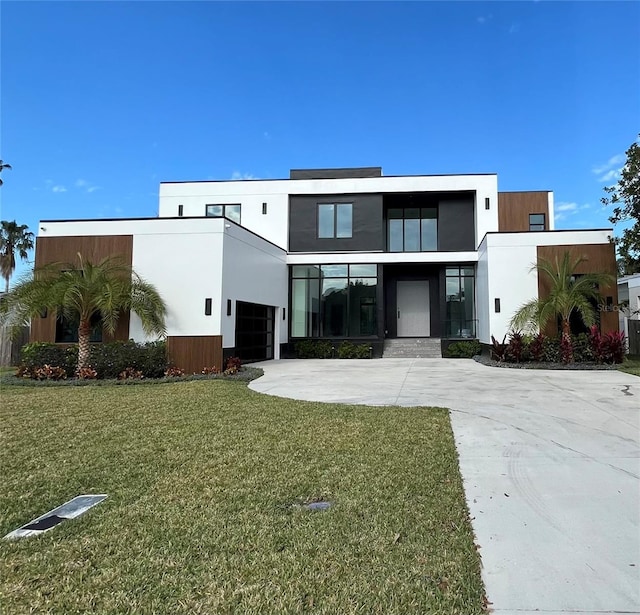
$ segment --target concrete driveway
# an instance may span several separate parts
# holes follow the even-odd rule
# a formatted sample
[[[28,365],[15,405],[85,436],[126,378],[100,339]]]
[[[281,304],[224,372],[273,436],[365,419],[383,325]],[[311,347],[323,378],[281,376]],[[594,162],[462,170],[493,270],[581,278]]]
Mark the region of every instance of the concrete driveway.
[[[640,378],[615,371],[563,371],[489,368],[470,360],[416,359],[383,359],[379,360],[289,360],[260,363],[266,375],[250,384],[251,389],[268,394],[305,400],[377,405],[428,405],[449,407],[466,495],[483,563],[483,579],[495,613],[544,614],[640,613]]]

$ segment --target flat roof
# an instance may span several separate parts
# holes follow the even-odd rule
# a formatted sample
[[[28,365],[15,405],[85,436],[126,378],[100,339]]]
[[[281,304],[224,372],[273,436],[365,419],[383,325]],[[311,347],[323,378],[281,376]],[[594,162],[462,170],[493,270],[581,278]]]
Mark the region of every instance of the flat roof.
[[[225,179],[203,180],[188,180],[166,181],[161,181],[160,184],[202,183],[219,183],[242,182],[265,182],[284,181],[288,182],[295,181],[308,181],[309,178],[303,179],[281,178],[252,178],[248,179]],[[497,173],[446,173],[442,174],[419,174],[397,175],[385,175],[373,177],[342,178],[325,178],[329,180],[334,179],[378,179],[401,178],[430,177],[443,177],[488,176],[497,176]]]

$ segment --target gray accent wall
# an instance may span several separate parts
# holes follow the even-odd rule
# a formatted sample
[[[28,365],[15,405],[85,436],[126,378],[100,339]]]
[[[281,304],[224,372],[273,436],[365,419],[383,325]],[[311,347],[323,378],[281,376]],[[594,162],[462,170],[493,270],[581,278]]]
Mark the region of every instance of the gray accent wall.
[[[440,200],[438,206],[438,251],[472,251],[476,249],[475,234],[475,206],[473,197],[469,198],[452,200],[446,199]]]
[[[385,247],[385,235],[383,209],[383,198],[380,194],[333,195],[289,196],[289,252],[371,251],[383,251]],[[318,238],[318,203],[353,203],[352,238]]]

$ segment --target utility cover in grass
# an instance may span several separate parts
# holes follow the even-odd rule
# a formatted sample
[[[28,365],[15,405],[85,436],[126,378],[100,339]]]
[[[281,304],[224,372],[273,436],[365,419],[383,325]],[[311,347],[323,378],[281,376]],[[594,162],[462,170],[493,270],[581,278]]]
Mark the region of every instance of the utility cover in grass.
[[[6,535],[4,539],[18,539],[40,534],[51,529],[66,520],[74,519],[84,514],[91,508],[101,502],[108,497],[106,494],[84,494],[76,497],[40,516]]]

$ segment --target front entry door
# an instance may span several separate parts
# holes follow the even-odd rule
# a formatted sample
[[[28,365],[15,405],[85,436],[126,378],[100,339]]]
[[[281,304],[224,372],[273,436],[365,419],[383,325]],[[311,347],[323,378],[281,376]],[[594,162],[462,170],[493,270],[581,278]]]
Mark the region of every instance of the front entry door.
[[[413,280],[409,281],[397,281],[397,337],[417,337],[430,336],[429,282],[424,280]]]

